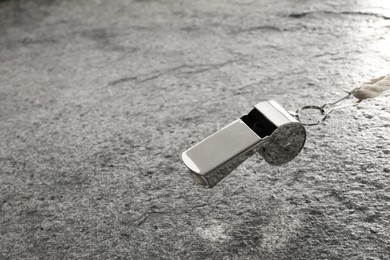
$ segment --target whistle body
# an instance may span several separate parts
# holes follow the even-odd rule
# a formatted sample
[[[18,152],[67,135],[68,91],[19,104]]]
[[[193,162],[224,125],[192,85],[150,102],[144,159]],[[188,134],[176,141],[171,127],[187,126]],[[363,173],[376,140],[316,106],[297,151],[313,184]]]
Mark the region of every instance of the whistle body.
[[[199,184],[210,188],[214,186],[219,182],[248,158],[257,152],[271,165],[280,165],[286,163],[296,157],[304,145],[306,138],[305,128],[293,117],[276,102],[271,100],[259,103],[247,114],[236,120],[182,153],[182,159],[191,172],[193,179]]]

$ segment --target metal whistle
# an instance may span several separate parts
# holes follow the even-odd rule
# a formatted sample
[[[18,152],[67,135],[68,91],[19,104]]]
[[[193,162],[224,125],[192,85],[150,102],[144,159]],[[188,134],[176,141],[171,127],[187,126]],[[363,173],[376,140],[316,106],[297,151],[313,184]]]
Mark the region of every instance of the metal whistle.
[[[271,165],[280,165],[288,162],[295,158],[299,153],[304,145],[306,138],[306,132],[304,126],[293,117],[276,102],[271,100],[259,103],[247,114],[236,120],[182,153],[182,159],[187,167],[191,170],[191,174],[196,183],[211,188],[213,187],[248,158],[257,152]]]

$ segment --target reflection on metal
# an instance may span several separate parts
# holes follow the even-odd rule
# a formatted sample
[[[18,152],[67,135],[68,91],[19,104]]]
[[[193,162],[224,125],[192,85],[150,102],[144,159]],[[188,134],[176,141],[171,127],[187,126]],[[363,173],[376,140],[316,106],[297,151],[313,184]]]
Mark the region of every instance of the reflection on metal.
[[[304,127],[275,101],[266,101],[258,104],[247,114],[221,129],[189,149],[182,154],[182,158],[187,167],[191,170],[193,178],[196,183],[209,187],[213,187],[226,176],[249,157],[258,152],[270,165],[280,165],[288,162],[295,158],[302,148],[305,142],[306,134]]]

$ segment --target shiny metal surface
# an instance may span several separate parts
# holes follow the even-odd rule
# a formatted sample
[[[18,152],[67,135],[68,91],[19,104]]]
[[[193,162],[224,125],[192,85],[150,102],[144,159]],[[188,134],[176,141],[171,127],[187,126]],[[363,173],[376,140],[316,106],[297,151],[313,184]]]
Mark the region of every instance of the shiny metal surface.
[[[252,131],[242,120],[238,119],[205,139],[182,154],[182,159],[189,169],[195,173],[195,180],[198,182],[204,182],[203,178],[196,178],[198,175],[210,178],[210,173],[219,169],[225,164],[236,157],[250,149],[257,144],[258,144],[261,138]]]
[[[275,101],[271,100],[270,101],[262,102],[255,105],[255,109],[256,109],[261,113],[277,127],[290,122],[296,122],[295,118],[294,118]]]
[[[287,162],[295,158],[302,148],[306,138],[306,133],[304,127],[275,101],[266,101],[258,104],[246,115],[228,125],[189,149],[182,154],[182,158],[187,167],[191,170],[193,178],[197,183],[209,187],[213,187],[250,156],[257,152],[264,157],[267,162],[273,165],[279,165]]]
[[[301,123],[295,122],[292,122],[282,125],[273,132],[272,135],[261,140],[259,147],[258,152],[269,164],[274,165],[281,165],[286,163],[290,161],[296,157],[299,153],[303,147],[306,139],[306,133],[305,129]]]

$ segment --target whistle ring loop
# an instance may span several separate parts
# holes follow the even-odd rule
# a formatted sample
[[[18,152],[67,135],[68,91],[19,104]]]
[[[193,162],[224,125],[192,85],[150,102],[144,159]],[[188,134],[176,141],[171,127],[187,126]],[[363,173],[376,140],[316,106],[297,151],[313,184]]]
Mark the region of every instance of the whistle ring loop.
[[[309,105],[299,108],[296,112],[296,117],[301,124],[305,126],[314,126],[322,123],[323,122],[324,122],[328,115],[325,110],[323,106]],[[312,123],[307,123],[303,122],[301,117],[302,113],[303,110],[317,110],[321,112],[322,118],[320,119],[316,122]]]

